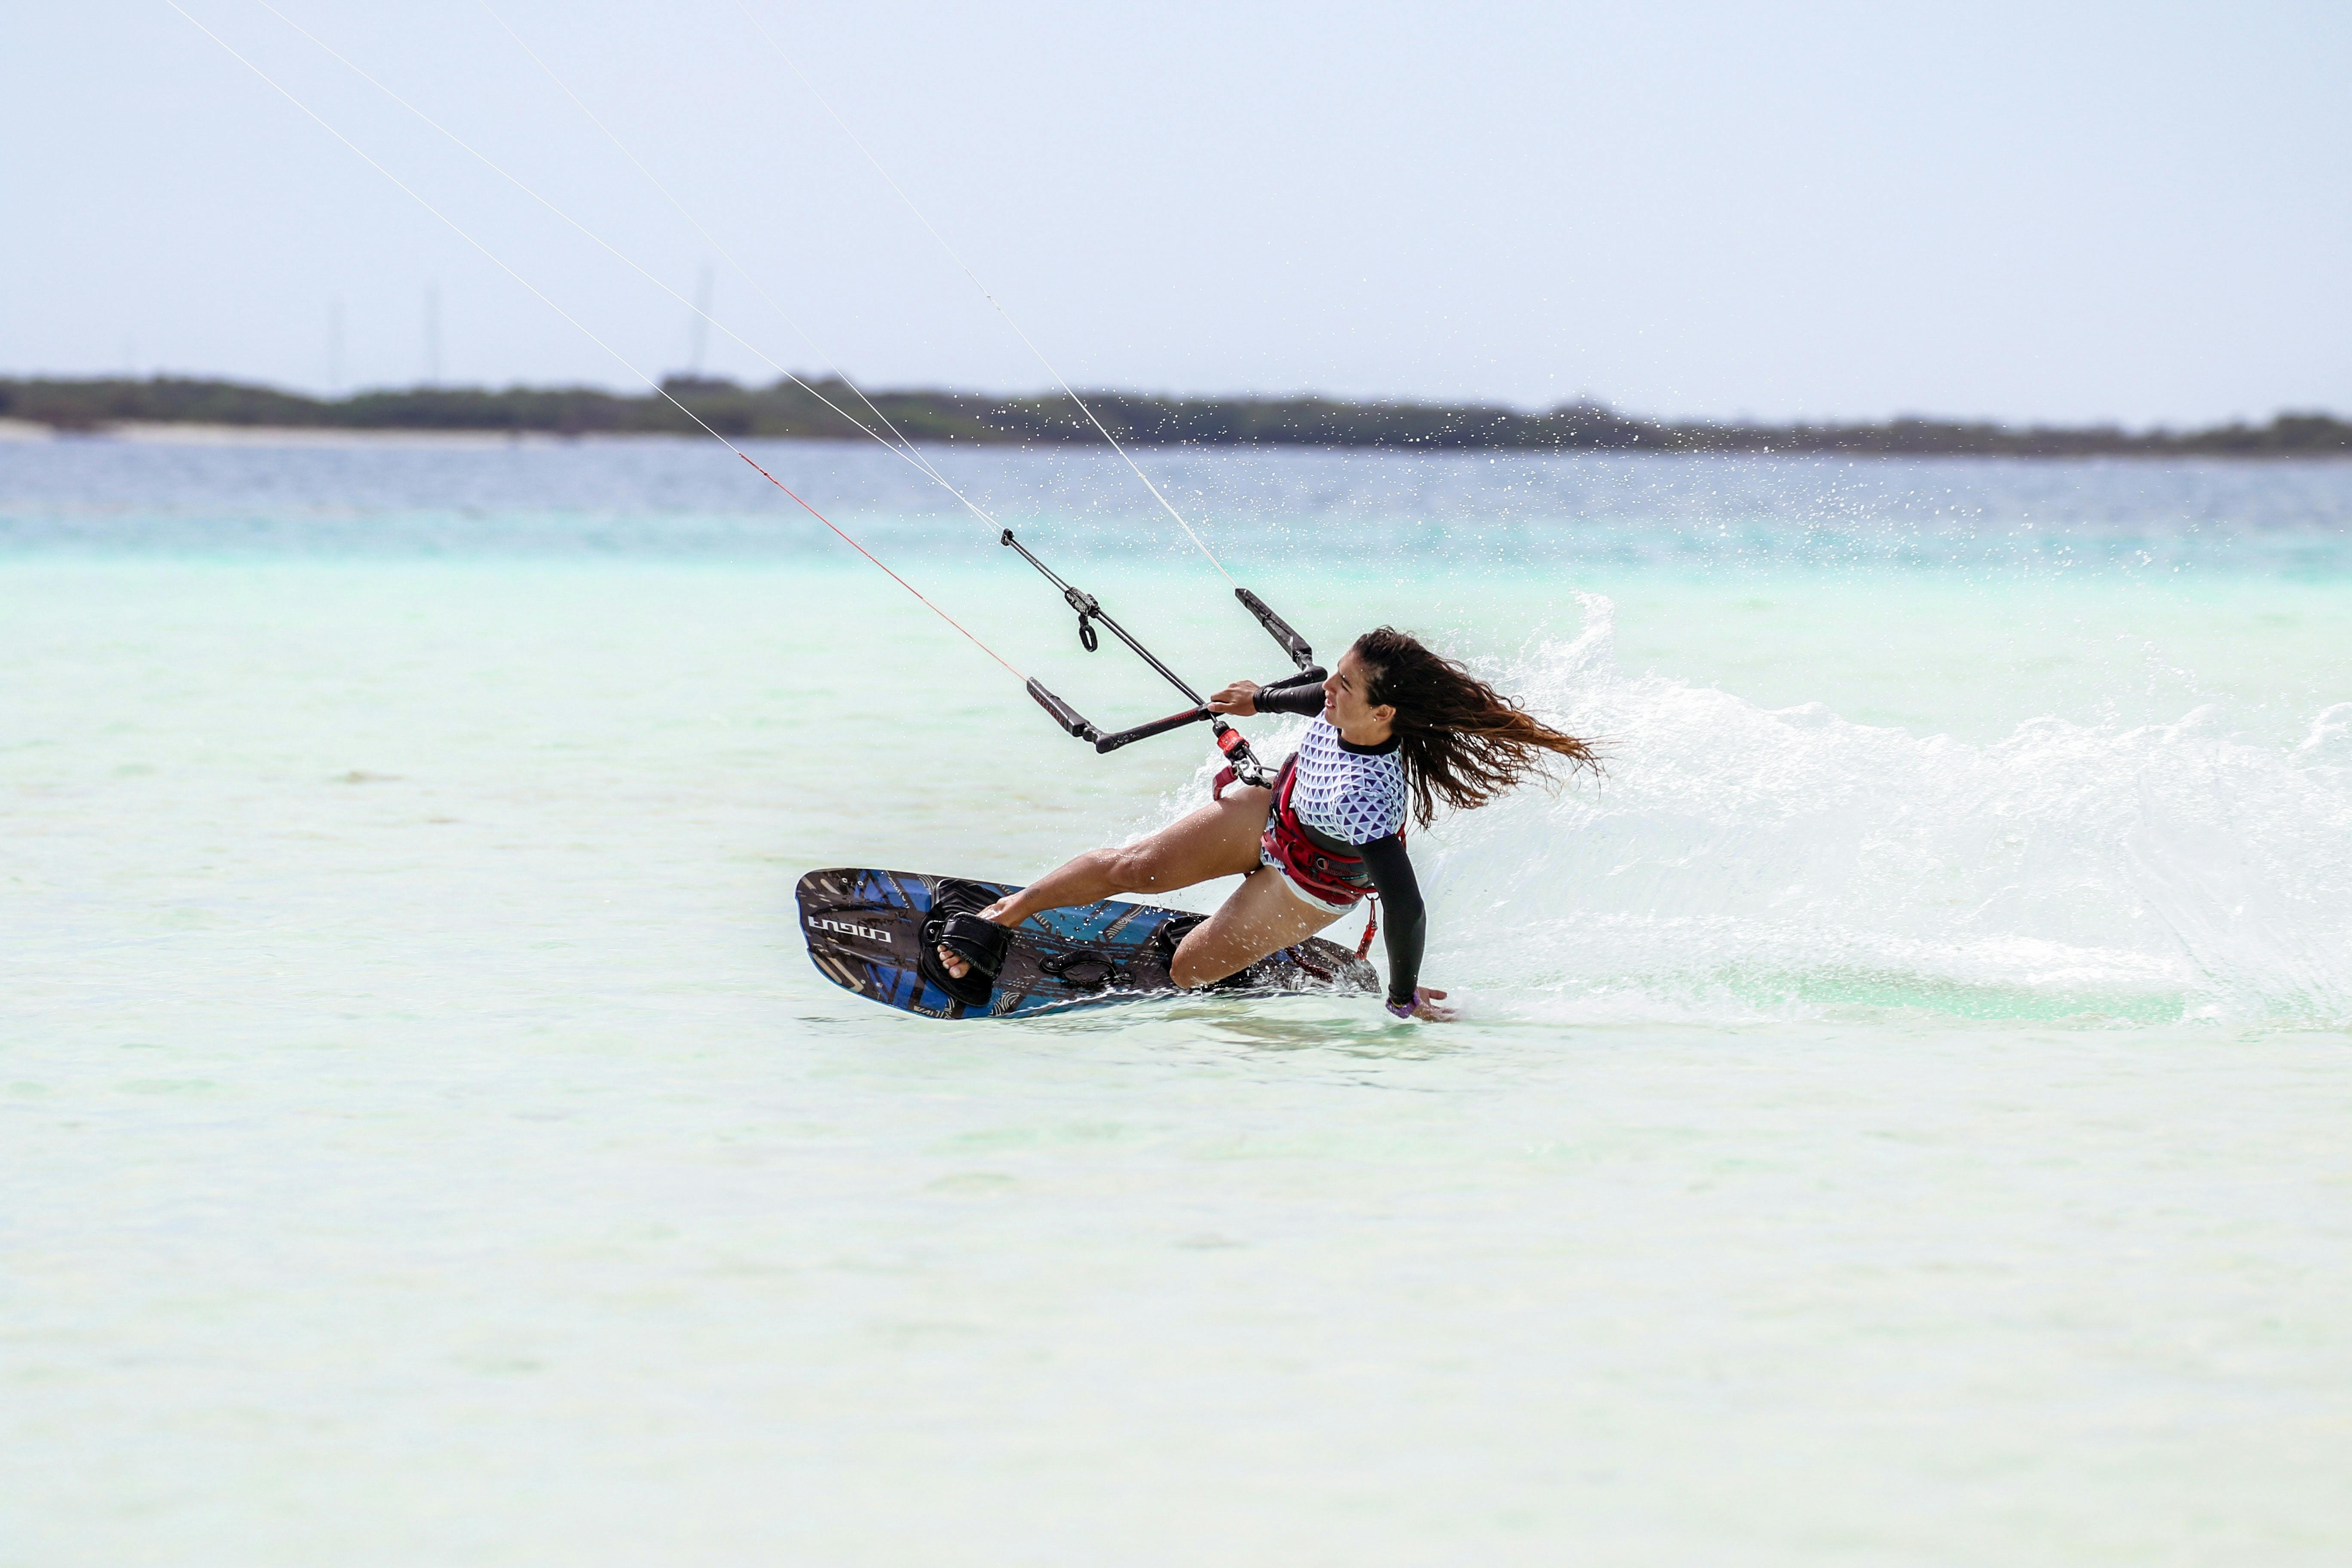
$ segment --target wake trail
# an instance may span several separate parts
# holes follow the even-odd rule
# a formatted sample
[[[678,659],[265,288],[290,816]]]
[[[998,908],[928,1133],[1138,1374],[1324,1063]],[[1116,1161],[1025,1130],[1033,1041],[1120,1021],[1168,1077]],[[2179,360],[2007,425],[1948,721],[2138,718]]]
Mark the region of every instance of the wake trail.
[[[1606,777],[1523,788],[1490,807],[1443,818],[1412,844],[1431,915],[1430,983],[1460,985],[1524,1016],[1571,1021],[1816,1017],[1853,1010],[1982,1019],[2352,1026],[2352,702],[2323,710],[2293,747],[2244,741],[2212,705],[2161,725],[2099,726],[2037,717],[1990,745],[1855,723],[1818,704],[1768,710],[1715,689],[1618,668],[1611,602],[1586,595],[1583,630],[1473,668],[1552,724],[1607,741]]]

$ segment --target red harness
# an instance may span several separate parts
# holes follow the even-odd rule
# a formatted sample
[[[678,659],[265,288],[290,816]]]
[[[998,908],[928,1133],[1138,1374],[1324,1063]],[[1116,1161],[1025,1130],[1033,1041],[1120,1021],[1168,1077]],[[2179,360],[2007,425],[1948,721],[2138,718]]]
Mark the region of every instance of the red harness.
[[[1290,801],[1296,780],[1296,754],[1284,763],[1275,782],[1272,807],[1262,839],[1264,848],[1299,888],[1325,903],[1352,905],[1371,892],[1370,876],[1361,858],[1339,852],[1308,837]]]
[[[1350,904],[1372,896],[1370,876],[1361,858],[1335,854],[1308,838],[1290,804],[1296,753],[1280,768],[1274,784],[1275,797],[1261,843],[1297,883],[1328,902]],[[1378,929],[1378,909],[1375,898],[1354,956],[1360,961],[1366,957]],[[1213,800],[1221,799],[1223,789],[1237,783],[1234,767],[1221,767],[1213,784]]]

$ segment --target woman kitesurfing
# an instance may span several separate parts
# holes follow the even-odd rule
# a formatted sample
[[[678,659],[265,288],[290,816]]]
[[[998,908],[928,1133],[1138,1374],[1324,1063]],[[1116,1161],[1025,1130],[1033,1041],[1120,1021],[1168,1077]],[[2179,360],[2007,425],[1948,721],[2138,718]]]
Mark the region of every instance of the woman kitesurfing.
[[[1088,851],[1025,889],[852,868],[809,872],[798,890],[812,957],[835,982],[886,1004],[936,1016],[1002,1016],[1081,1001],[1258,981],[1372,990],[1370,966],[1310,937],[1370,895],[1388,903],[1389,1011],[1402,1018],[1445,1019],[1444,993],[1418,985],[1425,918],[1403,838],[1408,815],[1428,826],[1439,805],[1474,809],[1557,762],[1598,766],[1588,742],[1544,725],[1454,663],[1391,627],[1364,633],[1327,677],[1303,639],[1244,586],[862,143],[869,161],[1255,616],[1289,652],[1301,673],[1267,688],[1237,680],[1205,700],[1108,615],[1092,595],[1065,582],[1004,529],[1000,540],[1037,567],[1078,613],[1081,643],[1092,651],[1098,622],[1187,696],[1190,710],[1107,735],[998,653],[688,405],[203,23],[168,0],[197,28],[708,434],[1015,678],[1065,730],[1103,752],[1201,721],[1212,721],[1229,763],[1210,805],[1130,847]],[[874,418],[869,426],[305,28],[279,14],[284,22],[435,130],[937,484],[986,525],[1000,526],[844,375],[834,374]],[[1297,753],[1270,774],[1224,719],[1263,711],[1312,716]],[[1116,903],[1118,892],[1171,890],[1234,874],[1244,885],[1211,917]],[[559,77],[563,90],[708,240],[710,234]],[[1018,976],[1007,960],[1020,947]]]
[[[1555,762],[1597,768],[1591,746],[1536,720],[1465,669],[1403,632],[1383,626],[1360,636],[1322,683],[1270,688],[1238,679],[1208,698],[1210,711],[1235,716],[1276,711],[1313,716],[1298,748],[1266,787],[1232,786],[1232,769],[1222,773],[1211,804],[1129,846],[1087,850],[1032,884],[977,910],[949,913],[940,926],[937,959],[951,978],[994,977],[1011,942],[1011,928],[1031,915],[1138,892],[1162,893],[1229,875],[1244,879],[1215,913],[1171,932],[1168,976],[1181,989],[1213,985],[1314,934],[1375,893],[1387,905],[1388,1011],[1398,1018],[1449,1019],[1444,992],[1418,984],[1426,920],[1404,839],[1408,815],[1426,828],[1441,803],[1463,810],[1483,805]]]

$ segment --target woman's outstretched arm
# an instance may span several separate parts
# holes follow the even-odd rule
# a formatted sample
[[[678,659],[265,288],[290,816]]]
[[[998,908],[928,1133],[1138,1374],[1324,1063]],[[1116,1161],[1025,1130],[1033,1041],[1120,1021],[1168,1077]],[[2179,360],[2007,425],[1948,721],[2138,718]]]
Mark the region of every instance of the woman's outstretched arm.
[[[1359,847],[1384,906],[1386,950],[1391,969],[1387,1001],[1392,1010],[1412,1007],[1419,1016],[1436,1019],[1451,1016],[1450,1011],[1432,1005],[1428,998],[1444,998],[1444,992],[1421,992],[1418,983],[1425,940],[1425,910],[1403,839],[1394,833]]]

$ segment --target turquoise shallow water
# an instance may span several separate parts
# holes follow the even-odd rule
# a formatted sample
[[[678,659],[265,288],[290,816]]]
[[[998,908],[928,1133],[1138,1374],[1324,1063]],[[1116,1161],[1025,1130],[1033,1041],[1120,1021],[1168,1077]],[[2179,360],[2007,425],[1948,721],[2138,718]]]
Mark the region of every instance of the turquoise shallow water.
[[[1187,737],[1095,759],[891,584],[690,446],[289,450],[68,443],[0,449],[0,775],[8,812],[0,1122],[11,1178],[0,1296],[0,1563],[417,1561],[1238,1562],[2336,1563],[2352,1541],[2351,1190],[2340,1155],[2352,1012],[2352,468],[1152,458],[1238,570],[1328,649],[1378,618],[1421,627],[1612,748],[1610,775],[1439,826],[1416,845],[1436,919],[1430,970],[1471,1016],[1427,1029],[1330,1002],[1168,1004],[1024,1025],[940,1027],[858,1004],[810,970],[791,927],[790,885],[808,866],[867,863],[1027,877],[1075,848],[1149,829],[1196,797],[1203,756]],[[1273,674],[1279,655],[1099,463],[982,456],[976,490],[1189,672]],[[1051,594],[865,453],[779,450],[782,469],[1016,662],[1106,718],[1170,706],[1116,649],[1087,657]]]

